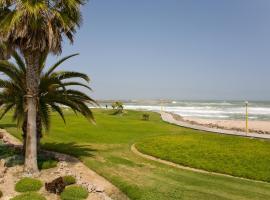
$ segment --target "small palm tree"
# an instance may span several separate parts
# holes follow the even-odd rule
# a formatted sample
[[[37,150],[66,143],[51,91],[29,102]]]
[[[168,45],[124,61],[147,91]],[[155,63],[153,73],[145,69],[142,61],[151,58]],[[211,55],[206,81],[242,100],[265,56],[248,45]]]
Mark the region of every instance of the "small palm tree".
[[[45,66],[46,56],[41,60],[39,73],[41,82],[40,81],[39,87],[37,117],[37,137],[38,145],[42,134],[42,127],[48,130],[50,126],[50,121],[51,111],[57,112],[62,118],[65,121],[64,113],[61,106],[65,106],[71,108],[75,113],[80,113],[90,121],[94,120],[92,113],[87,104],[97,104],[94,100],[84,93],[70,88],[70,86],[81,86],[90,90],[92,89],[86,84],[77,81],[73,81],[69,79],[78,78],[85,80],[83,81],[89,82],[89,78],[86,74],[70,71],[55,71],[62,63],[72,57],[78,54],[73,54],[60,60],[52,66],[45,72]],[[26,68],[24,60],[17,52],[13,52],[12,56],[16,63],[14,63],[7,61],[0,61],[0,71],[9,78],[4,80],[0,80],[0,87],[2,90],[0,93],[0,104],[2,111],[0,118],[1,119],[8,111],[13,110],[13,120],[16,120],[18,126],[22,128],[24,143],[24,147],[25,145],[27,128],[27,114],[25,110],[25,95],[27,94],[26,87]]]

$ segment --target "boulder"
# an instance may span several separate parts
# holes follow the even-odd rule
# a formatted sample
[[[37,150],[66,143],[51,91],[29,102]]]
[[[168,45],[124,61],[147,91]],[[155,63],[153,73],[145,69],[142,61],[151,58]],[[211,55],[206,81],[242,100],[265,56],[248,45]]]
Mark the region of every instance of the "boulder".
[[[60,178],[57,178],[51,182],[47,183],[45,183],[45,188],[48,192],[56,194],[60,194],[64,191],[65,187],[66,186],[62,177],[58,177]]]

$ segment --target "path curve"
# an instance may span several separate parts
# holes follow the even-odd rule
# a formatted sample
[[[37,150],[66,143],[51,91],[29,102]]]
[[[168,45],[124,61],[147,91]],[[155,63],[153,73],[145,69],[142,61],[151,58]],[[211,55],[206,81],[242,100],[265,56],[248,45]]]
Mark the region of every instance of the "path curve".
[[[177,125],[182,127],[189,128],[197,130],[204,131],[221,134],[232,135],[246,137],[253,138],[266,139],[270,139],[270,134],[249,133],[247,134],[244,132],[229,130],[214,128],[207,127],[202,125],[194,125],[180,120],[176,120],[171,113],[167,112],[159,112],[163,121],[167,122],[171,124]]]
[[[65,161],[72,164],[66,167],[71,168],[81,177],[87,182],[92,184],[96,186],[98,190],[97,189],[97,193],[99,197],[93,196],[91,195],[96,195],[90,193],[89,198],[90,199],[99,199],[99,200],[103,199],[108,200],[112,199],[123,200],[129,200],[129,198],[110,182],[103,177],[99,175],[95,172],[82,163],[80,160],[75,157],[66,154],[50,151],[43,151],[46,153],[52,155],[60,161]],[[21,141],[9,133],[4,129],[0,129],[0,134],[4,135],[3,136],[3,141],[9,144],[16,146],[21,146]],[[105,194],[101,194],[103,193],[103,190]]]
[[[221,173],[208,171],[201,169],[194,168],[178,164],[177,164],[173,162],[161,159],[147,154],[145,154],[141,152],[136,148],[136,144],[133,144],[131,147],[131,151],[135,154],[146,159],[158,162],[166,165],[180,169],[188,170],[191,171],[199,173],[215,175],[226,177],[228,177],[232,178],[245,180],[255,182],[261,183],[265,183],[269,184],[269,182],[262,181],[256,180],[240,177],[230,175]]]

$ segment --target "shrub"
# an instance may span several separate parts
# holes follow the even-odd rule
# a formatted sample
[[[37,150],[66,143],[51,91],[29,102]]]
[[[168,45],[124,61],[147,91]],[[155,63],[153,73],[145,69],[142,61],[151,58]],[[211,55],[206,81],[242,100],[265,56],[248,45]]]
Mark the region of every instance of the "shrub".
[[[19,165],[23,165],[24,161],[24,157],[21,155],[14,155],[12,156],[11,156],[5,159],[5,166],[7,167],[11,167]],[[12,153],[11,151],[10,153]]]
[[[76,183],[76,178],[72,176],[64,176],[63,178],[65,185],[71,185]]]
[[[30,192],[28,193],[22,194],[15,197],[10,200],[46,200],[46,198],[39,194],[35,192]]]
[[[0,199],[3,195],[3,194],[1,190],[0,191]]]
[[[77,186],[68,186],[70,187],[66,187],[64,191],[61,195],[61,199],[64,200],[79,200],[86,199],[88,197],[88,193],[87,189],[83,188],[85,187]]]
[[[146,121],[149,121],[150,117],[150,115],[146,113],[145,112],[142,116],[142,119]]]
[[[36,191],[41,190],[39,189],[43,186],[42,182],[36,179],[30,178],[24,178],[22,179],[16,183],[15,188],[16,191],[19,192],[27,192]]]
[[[112,106],[113,110],[116,110],[111,114],[115,115],[122,114],[124,109],[124,106],[122,102],[117,101],[117,102],[112,103]]]
[[[40,170],[43,169],[48,169],[53,168],[57,166],[58,161],[52,159],[46,160],[41,160],[43,159],[39,160],[38,161],[38,166]]]

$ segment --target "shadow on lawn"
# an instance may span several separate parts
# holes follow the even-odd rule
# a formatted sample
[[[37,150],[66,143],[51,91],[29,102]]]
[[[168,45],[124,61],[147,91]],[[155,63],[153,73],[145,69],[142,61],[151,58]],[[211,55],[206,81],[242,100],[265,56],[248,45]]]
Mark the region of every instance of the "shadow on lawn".
[[[46,143],[42,145],[42,148],[48,150],[55,151],[57,152],[66,154],[77,157],[77,158],[86,157],[93,157],[95,152],[98,150],[92,148],[88,145],[80,145],[76,143],[72,142],[68,143]]]
[[[15,123],[8,123],[4,124],[0,124],[0,128],[4,129],[7,128],[17,128],[17,127]]]

